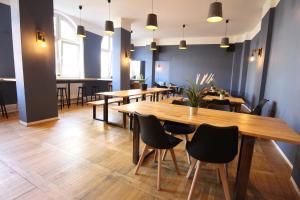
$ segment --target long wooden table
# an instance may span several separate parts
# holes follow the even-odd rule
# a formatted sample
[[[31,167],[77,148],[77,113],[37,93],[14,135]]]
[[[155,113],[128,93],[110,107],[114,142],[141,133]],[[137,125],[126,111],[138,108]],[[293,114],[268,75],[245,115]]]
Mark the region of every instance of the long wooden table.
[[[145,100],[146,98],[146,94],[153,94],[153,101],[159,101],[159,93],[163,92],[167,92],[171,90],[167,88],[149,88],[146,90],[136,89],[117,91],[109,92],[105,92],[97,93],[97,95],[101,95],[104,96],[103,116],[103,121],[107,123],[109,123],[108,120],[108,99],[112,97],[116,97],[123,98],[123,105],[131,103],[130,102],[128,97],[140,95],[142,96],[142,100]],[[126,115],[124,112],[123,117],[123,127],[126,127]]]
[[[236,180],[235,197],[236,200],[245,200],[248,183],[255,142],[256,138],[261,138],[279,141],[296,144],[300,144],[300,136],[282,120],[278,118],[274,118],[250,115],[246,114],[229,112],[199,108],[198,114],[191,116],[189,113],[189,107],[177,105],[160,103],[158,102],[140,102],[111,108],[124,113],[133,113],[137,112],[141,114],[150,115],[154,115],[161,120],[166,120],[188,124],[194,125],[198,126],[205,123],[217,126],[238,126],[242,138],[239,157]],[[140,137],[138,129],[136,116],[134,117],[133,140],[133,163],[137,164],[139,157],[139,147]]]
[[[243,98],[228,96],[230,97],[225,97],[224,100],[229,100],[231,104],[235,107],[235,111],[238,112],[240,112],[241,108],[241,105],[244,104],[245,104],[245,102]],[[214,100],[218,100],[221,98],[218,96],[212,96],[208,95],[204,97],[203,100],[208,102]]]

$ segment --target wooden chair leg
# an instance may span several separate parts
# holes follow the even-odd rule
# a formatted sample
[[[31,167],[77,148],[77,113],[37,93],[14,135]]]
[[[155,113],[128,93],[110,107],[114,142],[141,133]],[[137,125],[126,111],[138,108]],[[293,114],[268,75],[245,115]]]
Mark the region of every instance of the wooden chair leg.
[[[200,161],[197,160],[196,166],[197,165],[196,169],[192,183],[190,191],[189,190],[188,200],[191,200],[192,198],[192,194],[197,180],[200,169]]]
[[[135,175],[138,175],[139,168],[140,168],[142,164],[146,154],[149,148],[149,146],[147,145],[145,145],[144,149],[141,156],[139,160],[135,171]]]
[[[189,179],[192,172],[195,167],[197,160],[196,159],[192,159],[191,164],[189,168],[188,172],[186,176],[187,179]]]
[[[189,165],[191,165],[191,163],[190,156],[186,150],[185,150],[188,162]],[[188,135],[184,135],[185,145],[186,145],[189,140]]]
[[[222,183],[223,188],[225,195],[225,199],[227,200],[231,200],[229,189],[227,177],[226,172],[226,165],[224,164],[219,164],[218,167]]]
[[[157,190],[160,190],[160,186],[161,172],[161,165],[162,155],[162,151],[161,149],[157,149],[158,155],[158,166],[157,181]]]
[[[168,149],[165,149],[163,153],[162,160],[165,161],[165,159]]]
[[[178,175],[180,175],[180,173],[177,163],[175,154],[173,149],[170,149],[171,156],[176,170]]]

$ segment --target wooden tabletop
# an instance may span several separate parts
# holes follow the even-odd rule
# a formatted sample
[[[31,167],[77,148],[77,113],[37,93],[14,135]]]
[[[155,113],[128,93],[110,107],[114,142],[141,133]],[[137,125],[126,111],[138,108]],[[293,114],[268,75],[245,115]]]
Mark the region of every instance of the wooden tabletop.
[[[184,97],[176,96],[177,97],[172,97],[164,99],[158,102],[163,103],[171,104],[174,100],[178,101],[182,101],[184,98]]]
[[[170,91],[170,89],[166,88],[149,88],[146,90],[137,89],[125,90],[119,91],[105,92],[97,93],[97,95],[109,96],[120,97],[128,97],[137,95],[141,95],[145,94],[161,92]]]
[[[189,111],[189,107],[185,106],[155,102],[150,102],[142,101],[144,102],[133,103],[116,107],[112,107],[112,109],[122,112],[127,113],[132,113],[137,112],[141,114],[154,115],[162,120],[168,120],[183,123],[195,125],[199,125],[205,123],[217,126],[238,126],[241,134],[255,137],[273,140],[286,142],[296,144],[300,144],[300,136],[282,120],[278,118],[272,118],[239,113],[229,112],[214,110],[199,108],[197,115],[190,116]]]
[[[229,103],[236,104],[244,104],[245,102],[243,98],[241,98],[229,96],[230,97],[225,97],[224,100],[228,100],[227,99],[231,102]],[[215,99],[218,100],[221,98],[218,96],[213,96],[207,95],[209,96],[206,96],[202,99],[205,101],[211,101]]]

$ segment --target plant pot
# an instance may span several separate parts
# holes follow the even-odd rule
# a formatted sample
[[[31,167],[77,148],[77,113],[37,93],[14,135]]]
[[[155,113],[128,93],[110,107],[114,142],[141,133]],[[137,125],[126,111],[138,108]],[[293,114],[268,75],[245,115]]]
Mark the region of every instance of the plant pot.
[[[198,112],[198,107],[189,107],[190,115],[196,115]]]
[[[225,95],[224,94],[220,94],[220,98],[219,96],[220,100],[224,100],[225,99]]]
[[[143,90],[147,90],[147,84],[141,84],[141,89]]]

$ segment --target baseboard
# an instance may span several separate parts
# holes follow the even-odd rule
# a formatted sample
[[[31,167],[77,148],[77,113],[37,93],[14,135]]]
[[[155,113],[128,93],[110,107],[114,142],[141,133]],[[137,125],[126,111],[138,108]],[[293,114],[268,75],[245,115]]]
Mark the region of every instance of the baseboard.
[[[292,176],[291,175],[290,180],[291,182],[299,198],[300,198],[300,191],[298,186]]]
[[[53,117],[55,118],[51,118],[37,121],[31,122],[28,123],[20,120],[19,122],[23,125],[28,127],[34,125],[44,123],[51,121],[59,120],[59,117]]]
[[[276,148],[278,152],[279,152],[284,159],[291,169],[293,169],[293,165],[289,160],[284,153],[277,144],[274,140],[271,140],[273,144]]]

